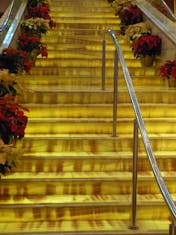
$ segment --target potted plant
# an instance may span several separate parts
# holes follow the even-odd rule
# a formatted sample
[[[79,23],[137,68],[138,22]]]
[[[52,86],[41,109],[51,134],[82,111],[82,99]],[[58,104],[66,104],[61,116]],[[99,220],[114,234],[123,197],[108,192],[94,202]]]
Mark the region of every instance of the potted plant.
[[[18,161],[21,157],[22,155],[22,151],[15,146],[16,145],[10,144],[5,144],[0,138],[0,177],[1,179],[1,175],[5,175],[9,173],[11,171],[14,166],[15,168]]]
[[[26,56],[26,52],[13,48],[5,48],[0,55],[0,69],[8,69],[10,73],[14,73],[17,74],[22,72],[24,69],[28,74],[32,66],[32,63],[27,61]]]
[[[120,12],[119,17],[121,21],[121,34],[125,34],[126,29],[128,25],[137,24],[135,23],[143,22],[143,14],[141,10],[135,5],[130,6],[129,8],[125,8],[124,10]]]
[[[28,119],[27,116],[24,115],[24,111],[28,111],[28,109],[18,103],[17,104],[14,100],[14,97],[8,96],[2,96],[4,97],[0,97],[0,128],[1,138],[5,144],[8,144],[16,142],[18,140],[23,138],[24,136],[25,130],[27,123]]]
[[[17,46],[19,50],[22,50],[26,52],[27,53],[27,57],[26,59],[34,64],[37,56],[41,54],[42,57],[47,57],[48,55],[46,45],[44,45],[41,41],[39,37],[30,36],[26,34],[21,34],[18,38],[17,42]]]
[[[50,20],[45,19],[38,17],[34,17],[36,18],[30,18],[26,19],[21,22],[21,27],[22,33],[28,34],[28,35],[32,36],[36,36],[41,37],[42,34],[46,34],[48,30],[49,28],[50,30]]]
[[[41,18],[47,20],[48,20],[49,28],[51,28],[51,29],[56,27],[56,23],[52,18],[51,20],[51,16],[49,14],[49,6],[44,4],[40,4],[34,7],[30,6],[28,8],[28,14],[27,18]]]
[[[27,6],[30,7],[35,7],[41,5],[47,5],[48,7],[49,3],[49,0],[32,0],[28,1],[28,2]]]
[[[132,6],[132,4],[130,0],[114,0],[111,4],[111,5],[114,9],[115,13],[115,15],[119,15],[121,11],[122,11],[126,8],[128,8]]]
[[[171,87],[175,86],[173,87],[176,87],[176,59],[174,60],[168,60],[161,66],[160,67],[160,75],[163,77],[168,79],[169,86]]]
[[[4,70],[0,70],[0,97],[7,95],[14,96],[21,94],[22,94],[22,87],[18,77],[15,74],[9,73],[10,72],[6,69],[2,69]]]
[[[147,66],[151,66],[153,63],[155,56],[160,54],[161,52],[161,38],[157,35],[142,35],[140,38],[133,43],[132,44],[132,49],[135,58],[140,58],[141,60],[142,65]]]
[[[151,28],[149,24],[145,22],[141,22],[136,24],[131,25],[130,24],[126,30],[126,33],[125,34],[127,38],[128,41],[132,41],[133,42],[138,39],[143,35],[151,35]]]

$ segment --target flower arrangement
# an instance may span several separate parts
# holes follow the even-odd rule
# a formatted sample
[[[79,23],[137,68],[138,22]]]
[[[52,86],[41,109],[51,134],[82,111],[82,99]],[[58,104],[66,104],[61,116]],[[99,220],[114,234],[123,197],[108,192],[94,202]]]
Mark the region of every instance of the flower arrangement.
[[[28,3],[28,7],[36,7],[40,5],[47,5],[48,6],[50,2],[49,0],[29,0]]]
[[[34,35],[41,36],[42,34],[46,34],[46,33],[50,27],[50,20],[48,20],[38,17],[34,18],[29,18],[22,21],[21,26],[22,32],[23,32],[29,35]]]
[[[125,10],[120,11],[119,16],[120,19],[122,24],[126,26],[133,24],[135,24],[143,21],[143,14],[141,10],[135,5],[133,5],[128,8],[123,9]]]
[[[160,68],[160,74],[161,76],[166,78],[169,79],[171,77],[176,78],[176,59],[174,60],[167,60]]]
[[[119,15],[123,10],[132,6],[132,4],[130,0],[114,0],[111,4],[111,5],[114,9],[115,13],[115,15]]]
[[[18,38],[17,42],[18,46],[18,49],[21,50],[25,51],[26,53],[30,53],[34,50],[37,50],[37,55],[41,54],[43,58],[48,56],[46,45],[42,44],[40,39],[41,38],[37,37],[30,36],[26,34],[21,34]]]
[[[24,115],[24,111],[28,111],[28,109],[23,106],[19,104],[14,101],[14,97],[6,96],[2,96],[4,97],[0,97],[0,129],[1,137],[4,143],[7,144],[8,144],[12,141],[13,142],[24,137],[25,130],[27,123],[28,118]]]
[[[21,150],[16,148],[13,144],[4,144],[4,143],[0,138],[0,174],[2,174],[4,175],[8,173],[12,170],[12,168],[16,166],[16,164],[21,156],[22,156],[22,152]]]
[[[15,74],[9,73],[10,72],[6,69],[2,69],[4,70],[0,70],[0,97],[7,95],[13,96],[17,96],[15,95],[22,93],[22,88],[21,84],[19,80]]]
[[[148,55],[151,56],[159,55],[161,52],[161,38],[157,35],[142,35],[140,38],[133,43],[132,44],[132,49],[135,58],[144,57]]]
[[[35,7],[29,7],[28,10],[28,18],[42,18],[46,20],[49,20],[49,26],[52,30],[52,28],[56,28],[56,24],[57,25],[55,21],[51,19],[51,16],[49,14],[49,6],[44,4],[45,5],[41,4]]]
[[[16,74],[20,72],[18,71],[22,71],[25,70],[28,74],[32,66],[32,64],[26,60],[26,54],[23,50],[19,50],[14,48],[5,48],[0,55],[0,69],[8,69],[10,73],[14,73]]]
[[[128,40],[130,41],[134,41],[138,39],[143,35],[151,35],[151,29],[150,25],[145,22],[141,22],[136,24],[131,25],[130,24],[126,30],[125,34]]]
[[[40,6],[33,7],[29,6],[31,7],[28,7],[28,18],[35,17],[37,17],[45,19],[51,19],[50,15],[49,14],[49,6],[47,5],[38,5]]]

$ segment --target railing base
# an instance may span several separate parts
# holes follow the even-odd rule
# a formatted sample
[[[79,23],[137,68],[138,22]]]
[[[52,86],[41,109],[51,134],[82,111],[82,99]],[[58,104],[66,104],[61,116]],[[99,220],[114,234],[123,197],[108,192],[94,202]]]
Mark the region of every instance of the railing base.
[[[132,226],[129,226],[129,229],[133,230],[137,230],[138,228],[138,227],[134,225],[130,225]]]
[[[170,224],[169,227],[169,235],[176,235],[176,224]]]

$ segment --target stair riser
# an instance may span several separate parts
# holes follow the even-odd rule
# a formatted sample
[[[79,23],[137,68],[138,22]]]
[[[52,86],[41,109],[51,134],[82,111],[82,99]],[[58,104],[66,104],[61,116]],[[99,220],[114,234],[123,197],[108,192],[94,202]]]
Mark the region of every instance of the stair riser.
[[[83,51],[84,45],[81,46],[81,44],[77,45],[69,45],[61,46],[61,50],[56,50],[56,48],[52,48],[56,45],[54,43],[47,46],[47,48],[49,53],[48,56],[48,62],[50,59],[50,64],[51,62],[51,61],[58,62],[60,62],[60,60],[65,60],[63,61],[69,60],[70,62],[70,59],[75,60],[79,62],[84,61],[86,61],[86,59],[90,59],[100,61],[99,65],[101,62],[101,51],[99,51],[89,48],[91,49],[86,49],[86,47],[84,53]],[[113,52],[109,52],[107,55],[107,63],[109,60],[111,64],[114,57]],[[129,52],[130,53],[127,52],[125,56],[126,61],[127,60],[131,60],[133,59],[133,55]],[[38,56],[36,64],[37,66],[37,63],[41,63],[46,62],[44,57],[44,59]],[[78,50],[79,48],[79,52]]]
[[[77,14],[77,12],[71,12],[70,14],[70,8],[69,10],[67,6],[66,10],[64,7],[64,12],[62,11],[63,7],[56,7],[56,9],[53,8],[53,10],[50,14],[51,17],[55,19],[59,18],[59,19],[64,17],[65,19],[69,18],[73,19],[77,18],[78,19],[82,19],[83,21],[83,17],[85,19],[89,18],[92,19],[102,19],[102,12],[97,11],[95,15],[95,11],[89,11]],[[104,19],[107,19],[108,21],[112,19],[115,19],[117,24],[118,21],[119,23],[119,18],[116,16],[112,15],[112,12],[108,10],[110,9],[105,8],[103,14]]]
[[[19,164],[15,170],[15,172],[71,172],[100,172],[102,171],[107,172],[116,171],[114,172],[121,171],[129,171],[131,172],[133,168],[132,157],[131,158],[117,159],[102,159],[102,156],[98,159],[94,158],[90,159],[81,159],[81,155],[79,159],[71,159],[55,158],[49,157],[46,159],[40,158],[42,159],[36,159],[29,156],[28,158],[27,156],[21,160]],[[171,159],[167,158],[163,159],[161,158],[157,158],[157,162],[160,170],[163,171],[176,171],[176,159]],[[148,159],[141,159],[139,155],[138,167],[138,171],[151,171],[151,167]]]
[[[49,75],[68,76],[90,76],[88,77],[96,76],[100,78],[101,78],[101,66],[97,68],[98,67],[91,67],[85,66],[87,67],[83,67],[77,66],[79,67],[74,67],[70,66],[70,64],[66,67],[60,67],[58,63],[57,66],[53,67],[45,66],[39,66],[33,67],[33,69],[31,71],[31,75]],[[130,68],[130,72],[131,76],[135,76],[152,75],[150,76],[155,75],[155,72],[153,68],[152,68],[148,70],[144,70],[140,67],[138,68]],[[106,76],[112,78],[113,78],[114,74],[113,70],[113,66],[111,64],[111,67],[107,67],[106,70]],[[119,76],[123,75],[122,74],[121,70],[120,72],[119,70]]]
[[[99,24],[101,23],[97,24],[92,24],[86,23],[88,24],[84,23],[82,24],[76,23],[60,23],[58,18],[58,30],[63,30],[61,29],[67,30],[71,29],[74,30],[78,30],[76,29],[82,30],[84,29],[89,30],[87,29],[92,30],[98,30],[105,31],[107,29],[117,30],[117,24],[113,23],[107,24],[107,27],[105,23]]]
[[[32,117],[39,118],[50,118],[48,117],[55,118],[86,118],[90,117],[95,118],[101,117],[99,118],[112,118],[112,107],[111,105],[99,106],[98,105],[92,106],[83,106],[79,105],[73,106],[72,105],[60,106],[56,107],[56,106],[45,105],[45,106],[37,106],[25,105],[29,107],[30,111],[28,115],[31,119]],[[163,105],[162,110],[160,105],[153,107],[155,106],[149,105],[141,105],[141,112],[143,116],[143,118],[152,117],[150,118],[161,117],[176,117],[176,110],[175,105],[171,106],[164,106]],[[134,118],[134,113],[132,107],[129,105],[121,105],[119,104],[117,112],[118,116],[118,118]],[[69,111],[72,110],[71,112]]]
[[[70,3],[69,6],[65,7],[67,6],[59,6],[59,7],[56,5],[52,5],[51,8],[51,12],[56,12],[54,11],[58,12],[58,16],[61,11],[61,13],[65,12],[69,14],[73,12],[76,13],[80,7],[81,6],[77,7],[79,6],[70,6]],[[108,13],[112,12],[112,9],[110,8],[105,7],[101,7],[97,8],[98,7],[93,8],[88,6],[86,6],[83,11],[82,14],[83,12],[86,13],[92,13],[96,14],[97,12],[101,14],[102,14],[102,9],[103,11],[103,12],[107,12]]]
[[[71,29],[75,28],[82,29],[87,29],[93,27],[93,28],[99,26],[99,28],[102,24],[105,28],[107,23],[110,28],[112,27],[110,26],[116,26],[116,30],[117,28],[117,27],[120,22],[121,21],[117,18],[113,17],[107,17],[109,18],[104,17],[104,21],[102,23],[102,18],[100,17],[96,17],[96,14],[95,17],[86,17],[86,13],[84,18],[84,16],[75,17],[70,14],[70,17],[62,17],[64,16],[57,17],[56,15],[55,20],[59,22],[58,27],[58,28],[62,27],[67,28],[70,26]],[[64,27],[65,26],[67,27]]]
[[[74,181],[71,179],[64,179],[66,180],[59,179],[55,180],[54,178],[48,179],[50,178],[42,178],[37,180],[33,179],[34,180],[28,179],[20,180],[5,180],[1,179],[0,196],[6,197],[7,200],[14,196],[16,197],[21,196],[28,196],[61,195],[65,194],[70,195],[99,195],[97,194],[104,195],[131,194],[132,190],[132,186],[131,179],[126,180],[120,179],[122,180],[110,179],[105,181],[97,179],[88,180],[78,179]],[[138,194],[151,194],[160,193],[159,188],[157,184],[152,177],[150,179],[138,180]],[[176,189],[171,180],[167,180],[165,179],[168,189],[172,193],[176,193]]]
[[[48,85],[51,86],[51,90],[53,88],[52,85],[54,85],[54,89],[85,89],[89,88],[90,90],[97,89],[101,89],[101,76],[97,77],[69,77],[53,76],[47,75],[42,78],[42,76],[37,75],[33,75],[33,80],[32,80],[26,76],[23,77],[25,81],[26,86],[30,87],[33,91],[41,89],[42,90],[45,88],[42,86],[47,86],[47,90],[48,89]],[[155,86],[163,88],[164,83],[161,79],[156,77],[153,81],[153,78],[149,77],[145,80],[139,77],[135,78],[133,78],[133,83],[136,88],[142,85],[143,84],[146,88],[149,87],[151,88],[151,81],[152,83],[152,87],[154,88]],[[155,102],[158,102],[157,99],[161,99],[163,103],[164,102],[175,103],[175,94],[169,95],[165,94],[164,97],[161,92],[161,94],[157,94],[157,92],[153,91],[151,91],[149,96],[149,94],[144,97],[143,97],[141,93],[140,97],[138,93],[137,92],[137,97],[144,100],[144,101],[150,99],[150,97],[153,97],[153,92],[155,95]],[[109,77],[106,80],[106,88],[111,88],[112,90],[113,83],[113,79]],[[125,81],[120,76],[119,83],[120,87],[126,87]],[[33,96],[37,95],[33,92],[31,96]],[[120,94],[120,100],[122,96],[123,98],[123,94]],[[171,99],[170,101],[170,97],[174,97]],[[126,94],[125,90],[124,93]],[[28,95],[29,96],[27,93],[26,96]]]
[[[127,151],[132,151],[133,147],[133,143],[132,138],[129,137],[125,138],[121,138],[112,140],[107,138],[108,139],[96,139],[98,140],[90,139],[71,139],[67,138],[63,139],[55,138],[47,139],[47,137],[41,138],[43,139],[38,138],[37,139],[34,134],[34,138],[28,138],[26,137],[21,144],[23,149],[24,148],[26,152],[35,152],[33,153],[40,152],[60,152],[64,151],[68,152],[72,151],[83,152],[94,152],[94,153],[102,151],[103,152],[115,152],[122,151],[125,149]],[[151,143],[153,147],[153,151],[176,151],[175,138],[164,138],[157,137],[153,138],[150,138]],[[142,141],[139,141],[139,152],[144,152],[144,149]]]
[[[35,88],[37,89],[37,84],[36,87],[34,85],[33,91],[26,94],[25,95],[25,102],[27,103],[60,104],[69,104],[73,103],[78,104],[112,104],[113,102],[113,93],[111,92],[101,92],[97,91],[92,93],[87,91],[83,92],[78,92],[68,91],[70,92],[64,91],[66,92],[60,91],[55,91],[56,87],[55,87],[49,91],[45,90],[41,91],[35,90]],[[174,104],[176,99],[176,93],[171,93],[163,92],[157,93],[154,91],[148,92],[144,91],[144,92],[140,91],[142,92],[136,92],[139,104],[142,103],[170,103]],[[130,99],[128,93],[124,91],[119,91],[118,96],[118,104],[121,103],[130,103]],[[41,86],[38,86],[39,90]],[[81,84],[79,84],[80,86],[81,88]],[[99,83],[99,87],[100,89],[100,85]],[[59,89],[59,84],[58,86]]]
[[[75,121],[68,121],[48,122],[41,120],[42,121],[32,122],[33,121],[29,122],[28,123],[26,130],[26,134],[108,134],[112,134],[113,125],[111,121],[107,122],[103,121],[92,121],[90,122],[89,120],[81,122],[82,121],[73,122]],[[155,134],[169,134],[173,133],[173,135],[176,131],[176,122],[167,122],[167,119],[166,121],[150,122],[145,122],[145,126],[148,133]],[[133,120],[125,121],[122,120],[117,123],[117,132],[116,130],[117,135],[122,134],[132,134],[133,132]],[[162,130],[161,126],[163,126]]]
[[[83,59],[66,59],[68,58],[62,59],[56,59],[52,58],[54,59],[43,60],[45,59],[40,59],[36,60],[35,66],[38,67],[51,67],[49,66],[58,67],[56,66],[64,68],[65,67],[87,67],[91,68],[89,69],[97,67],[101,68],[102,62],[100,58],[99,60],[95,59],[94,60],[90,59],[85,60]],[[126,60],[127,66],[132,67],[136,67],[140,68],[141,66],[141,65],[140,61],[136,60],[128,60],[127,62]],[[113,60],[107,60],[106,62],[106,66],[111,67],[113,63]]]
[[[87,220],[106,220],[107,218],[113,220],[119,220],[120,217],[122,220],[126,220],[130,221],[131,215],[131,207],[129,206],[111,205],[107,206],[95,206],[97,205],[91,206],[76,206],[72,207],[66,206],[57,206],[55,207],[42,205],[44,206],[40,207],[36,207],[26,208],[22,206],[18,208],[4,208],[0,207],[1,215],[0,222],[10,222],[19,221],[17,222],[41,221],[41,222],[45,220],[49,221],[72,220],[86,219]],[[150,206],[144,205],[146,206],[138,206],[137,211],[137,219],[168,219],[169,215],[167,207],[163,205],[154,206]]]

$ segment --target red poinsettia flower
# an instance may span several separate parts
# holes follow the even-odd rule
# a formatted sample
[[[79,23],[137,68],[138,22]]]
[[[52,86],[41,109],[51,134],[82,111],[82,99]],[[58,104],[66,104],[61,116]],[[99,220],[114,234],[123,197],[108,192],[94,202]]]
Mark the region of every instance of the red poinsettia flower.
[[[24,137],[25,130],[27,123],[28,118],[24,115],[24,111],[28,111],[28,109],[23,106],[19,104],[14,102],[14,97],[6,96],[2,97],[0,97],[0,130],[1,136],[5,144],[7,144],[9,143],[11,139],[20,139]]]
[[[167,60],[160,68],[160,74],[162,77],[166,77],[169,78],[171,76],[175,78],[176,78],[176,60],[170,61],[172,60]]]
[[[26,57],[27,55],[25,51],[16,49],[14,48],[5,48],[0,55],[0,69],[8,69],[10,73],[17,73],[24,70],[27,72],[29,72],[29,67],[28,67],[25,66],[26,62]],[[26,69],[27,68],[27,71]]]
[[[120,12],[119,17],[121,21],[122,24],[127,25],[135,24],[143,21],[143,14],[141,10],[135,5],[130,6],[129,8],[125,8],[124,10]]]
[[[141,57],[141,56],[144,57],[147,55],[152,56],[159,55],[161,52],[161,38],[157,35],[142,35],[139,39],[132,44],[132,49],[136,58]]]

